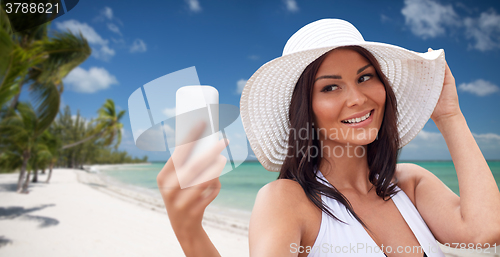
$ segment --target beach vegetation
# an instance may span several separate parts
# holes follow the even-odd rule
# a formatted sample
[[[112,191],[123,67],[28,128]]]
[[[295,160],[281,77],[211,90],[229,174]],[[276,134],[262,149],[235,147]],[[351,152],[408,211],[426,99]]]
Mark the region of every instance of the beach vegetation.
[[[0,160],[5,162],[5,166],[0,162],[0,166],[10,168],[19,168],[20,172],[17,187],[17,192],[26,192],[29,182],[29,178],[32,167],[36,168],[36,161],[29,162],[32,157],[36,160],[39,154],[46,155],[46,146],[43,144],[41,135],[46,128],[40,113],[32,107],[30,103],[20,102],[17,107],[16,112],[11,113],[0,122],[0,145],[3,151],[0,155]],[[28,173],[26,176],[26,170]]]
[[[110,164],[133,163],[147,162],[147,155],[142,158],[132,157],[125,151],[118,151],[117,148],[121,142],[123,125],[120,121],[125,114],[124,110],[118,112],[113,100],[107,99],[103,105],[98,111],[98,118],[88,120],[81,116],[78,110],[74,116],[71,111],[69,106],[65,107],[49,130],[58,138],[63,146],[60,148],[57,166],[73,168],[83,168],[84,165],[101,164]]]
[[[67,149],[86,142],[92,139],[101,140],[104,146],[108,146],[114,144],[115,149],[117,148],[121,141],[123,125],[120,121],[123,117],[126,112],[124,109],[119,112],[118,113],[114,102],[112,99],[107,99],[103,105],[98,111],[98,117],[95,122],[96,125],[91,129],[89,131],[83,139],[77,141],[63,146],[62,149]]]
[[[31,171],[33,171],[33,182],[38,182],[38,170],[48,170],[47,183],[51,178],[53,166],[80,167],[84,164],[103,163],[145,162],[147,158],[132,158],[125,152],[117,151],[122,135],[123,125],[120,121],[125,114],[125,110],[117,111],[113,100],[107,99],[98,112],[98,118],[87,121],[77,113],[76,118],[72,115],[68,106],[60,113],[61,94],[64,90],[63,78],[91,55],[91,48],[81,33],[77,35],[67,32],[49,31],[49,22],[39,25],[48,19],[41,14],[15,14],[7,16],[3,3],[0,8],[0,172],[9,172],[20,171],[17,186],[17,192],[27,193]],[[21,93],[29,93],[26,101],[20,101]],[[55,120],[59,113],[59,120]]]

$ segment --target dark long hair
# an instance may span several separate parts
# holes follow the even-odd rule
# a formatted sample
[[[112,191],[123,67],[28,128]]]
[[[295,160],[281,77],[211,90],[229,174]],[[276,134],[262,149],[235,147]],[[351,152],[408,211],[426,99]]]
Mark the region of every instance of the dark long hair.
[[[312,134],[317,132],[313,126],[312,94],[315,77],[319,67],[330,51],[326,53],[307,66],[297,82],[292,97],[289,110],[290,130],[299,131],[299,136],[291,132],[288,141],[289,146],[287,156],[281,168],[278,179],[290,179],[299,183],[307,196],[318,208],[340,222],[345,222],[337,218],[323,202],[320,195],[324,195],[342,203],[347,209],[365,228],[369,229],[354,211],[347,198],[331,184],[324,180],[329,186],[325,185],[317,180],[315,167],[319,167],[321,156],[317,154],[311,155],[311,148],[321,149],[319,139]],[[397,126],[397,105],[395,95],[386,76],[382,73],[378,62],[368,50],[358,46],[346,46],[340,48],[353,50],[365,57],[373,66],[385,88],[386,94],[385,110],[383,120],[376,140],[367,145],[367,160],[369,168],[369,181],[374,185],[377,195],[387,201],[396,193],[397,178],[393,183],[392,181],[395,171],[398,154],[399,138]],[[306,151],[296,151],[299,149],[306,149]],[[311,133],[306,135],[300,132]]]

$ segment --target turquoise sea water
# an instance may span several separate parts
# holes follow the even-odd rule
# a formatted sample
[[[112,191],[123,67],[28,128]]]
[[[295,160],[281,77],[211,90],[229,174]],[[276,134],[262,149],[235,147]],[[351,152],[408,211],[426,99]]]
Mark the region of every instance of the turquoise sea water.
[[[219,194],[213,203],[215,205],[251,211],[258,191],[261,187],[277,178],[278,173],[265,170],[259,162],[245,162],[234,170],[220,177],[222,188]],[[156,176],[165,163],[151,163],[153,164],[137,165],[110,170],[103,170],[102,173],[125,183],[156,190],[158,190],[156,182]],[[437,176],[442,181],[454,192],[459,196],[458,180],[454,166],[451,161],[410,161],[427,169]],[[488,164],[495,178],[497,185],[500,185],[500,161],[488,161]]]

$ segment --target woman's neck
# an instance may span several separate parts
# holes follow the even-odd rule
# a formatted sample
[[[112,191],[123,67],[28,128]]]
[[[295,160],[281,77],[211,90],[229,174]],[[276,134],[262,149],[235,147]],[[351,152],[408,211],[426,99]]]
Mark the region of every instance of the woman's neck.
[[[343,145],[339,144],[321,145],[322,153],[319,169],[328,181],[338,190],[342,192],[344,190],[353,190],[361,194],[368,194],[373,185],[368,179],[369,171],[366,154],[367,146],[358,146],[347,143]]]

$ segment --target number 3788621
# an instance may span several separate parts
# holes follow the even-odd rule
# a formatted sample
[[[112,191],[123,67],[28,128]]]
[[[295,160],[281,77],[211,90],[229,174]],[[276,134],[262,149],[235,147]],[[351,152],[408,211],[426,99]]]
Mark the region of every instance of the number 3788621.
[[[50,3],[6,3],[5,7],[6,7],[5,11],[10,14],[11,13],[59,13],[59,5],[58,3],[54,4]]]

